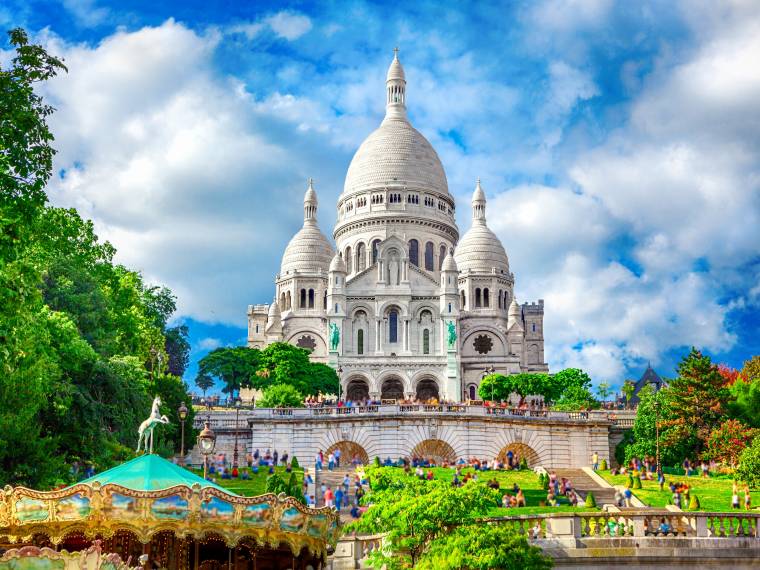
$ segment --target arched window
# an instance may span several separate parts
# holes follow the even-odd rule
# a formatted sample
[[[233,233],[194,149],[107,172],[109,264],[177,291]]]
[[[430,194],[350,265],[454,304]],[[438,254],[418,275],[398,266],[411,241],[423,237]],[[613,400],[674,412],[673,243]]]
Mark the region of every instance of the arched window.
[[[378,247],[380,242],[381,241],[377,239],[372,242],[372,264],[376,263],[377,262],[378,252]]]
[[[285,310],[286,308],[285,304],[286,302],[285,292],[283,292],[281,293],[280,302],[280,308],[281,310]]]
[[[465,309],[466,299],[466,295],[464,290],[462,290],[461,293],[461,309],[463,310]]]
[[[327,310],[327,291],[324,292],[323,305],[323,309],[326,310]],[[337,308],[336,311],[337,313]]]
[[[292,301],[291,297],[291,293],[292,292],[288,291],[286,297],[286,309],[289,310],[291,309],[291,301]]]
[[[432,242],[427,242],[425,248],[425,269],[429,271],[434,271],[434,246]]]
[[[345,253],[344,259],[346,263],[347,269],[347,274],[351,274],[352,272],[352,251],[350,246],[346,248]]]
[[[396,310],[392,310],[389,314],[389,342],[394,343],[398,342],[398,314]]]
[[[301,289],[300,296],[300,302],[299,307],[302,308],[306,308],[306,291],[305,289]]]
[[[255,332],[258,333],[259,333],[259,324],[257,324],[255,328]]]
[[[487,308],[490,306],[489,289],[484,287],[483,292],[483,306]]]
[[[408,242],[409,248],[409,262],[415,266],[419,267],[419,245],[417,239],[413,239]]]
[[[481,297],[481,289],[476,287],[475,292],[475,308],[479,308],[482,306]]]
[[[356,248],[357,262],[357,271],[360,272],[366,269],[366,261],[367,263],[366,254],[366,247],[364,243],[359,243]]]
[[[309,289],[308,294],[308,308],[313,310],[314,306],[314,297],[315,297],[313,289]]]
[[[364,333],[363,329],[359,329],[357,333],[357,354],[362,355],[364,354]]]
[[[445,244],[440,246],[439,255],[439,270],[442,270],[443,263],[446,256],[446,248]]]
[[[423,334],[423,354],[428,355],[426,354],[430,354],[430,333],[429,329],[424,329]]]
[[[472,400],[476,400],[476,389],[475,385],[470,385],[469,388],[469,399]]]

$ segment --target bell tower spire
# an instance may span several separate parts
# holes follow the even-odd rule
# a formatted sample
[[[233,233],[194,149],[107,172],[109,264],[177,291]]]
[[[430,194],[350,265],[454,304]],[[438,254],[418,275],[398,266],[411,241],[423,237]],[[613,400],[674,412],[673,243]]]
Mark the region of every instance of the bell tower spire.
[[[394,58],[388,70],[386,81],[386,118],[406,118],[406,83],[404,70],[398,58],[398,48],[394,48]]]
[[[316,193],[313,187],[313,179],[309,177],[308,183],[308,187],[304,197],[304,225],[310,224],[314,225],[317,223],[316,218],[318,202]]]
[[[486,197],[484,192],[481,187],[480,178],[478,178],[471,202],[472,206],[473,223],[486,224]]]

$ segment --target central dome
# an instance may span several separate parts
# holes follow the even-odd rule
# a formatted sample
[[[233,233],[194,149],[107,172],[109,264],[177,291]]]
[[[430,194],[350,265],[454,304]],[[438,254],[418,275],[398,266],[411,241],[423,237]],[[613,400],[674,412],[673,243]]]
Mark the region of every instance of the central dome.
[[[344,194],[389,185],[402,185],[407,187],[435,191],[442,194],[448,194],[448,188],[445,172],[436,151],[423,135],[418,131],[403,117],[387,117],[382,123],[361,145],[354,156],[349,167],[345,181]]]

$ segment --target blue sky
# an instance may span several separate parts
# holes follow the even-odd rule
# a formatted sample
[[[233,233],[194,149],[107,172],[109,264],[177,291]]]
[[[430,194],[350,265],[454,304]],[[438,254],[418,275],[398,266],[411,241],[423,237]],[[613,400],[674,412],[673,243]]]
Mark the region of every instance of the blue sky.
[[[44,93],[59,109],[52,119],[59,155],[48,193],[53,204],[78,207],[119,250],[118,260],[169,286],[179,295],[179,318],[190,324],[194,361],[213,347],[244,343],[246,305],[271,301],[281,252],[302,221],[301,201],[307,178],[314,177],[320,201],[319,222],[328,237],[335,219],[335,203],[353,152],[383,118],[384,75],[396,45],[407,72],[410,119],[439,151],[456,201],[460,232],[470,227],[469,197],[479,176],[489,198],[488,219],[509,252],[518,300],[546,299],[546,354],[552,369],[576,365],[613,384],[639,375],[648,360],[666,377],[691,344],[736,367],[758,351],[760,286],[760,8],[755,2],[562,0],[527,2],[307,3],[36,1],[9,1],[0,6],[0,25],[26,27],[36,39],[66,58],[70,72],[47,85]]]

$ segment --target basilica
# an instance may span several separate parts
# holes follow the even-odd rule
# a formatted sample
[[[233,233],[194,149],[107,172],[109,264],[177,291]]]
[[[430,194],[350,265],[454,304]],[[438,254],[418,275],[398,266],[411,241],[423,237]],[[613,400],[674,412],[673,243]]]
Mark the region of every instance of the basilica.
[[[334,246],[317,227],[317,194],[310,180],[304,198],[304,223],[286,247],[275,283],[277,292],[272,304],[248,306],[248,346],[260,348],[282,340],[310,350],[313,359],[333,365],[341,377],[341,397],[352,400],[413,398],[458,401],[477,398],[478,383],[487,372],[509,373],[549,371],[544,357],[543,302],[519,304],[514,294],[514,279],[504,247],[486,223],[486,196],[478,179],[472,197],[472,225],[461,238],[455,219],[455,205],[440,158],[427,139],[410,124],[406,111],[406,78],[396,53],[386,78],[386,115],[379,127],[365,139],[352,159],[337,206],[337,221],[333,231]]]

